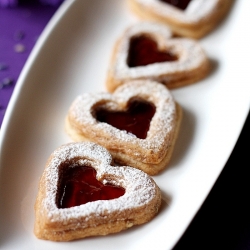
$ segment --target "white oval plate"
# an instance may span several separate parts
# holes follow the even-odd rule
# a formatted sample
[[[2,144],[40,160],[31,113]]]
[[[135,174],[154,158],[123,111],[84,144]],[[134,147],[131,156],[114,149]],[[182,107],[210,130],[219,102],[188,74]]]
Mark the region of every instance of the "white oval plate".
[[[237,0],[225,22],[201,41],[210,58],[214,61],[215,69],[211,75],[199,83],[172,91],[174,96],[184,109],[184,115],[181,130],[170,166],[167,170],[154,178],[162,190],[163,198],[163,206],[158,216],[148,223],[117,234],[101,237],[94,237],[67,243],[61,243],[39,240],[33,235],[34,213],[33,208],[37,192],[38,183],[46,161],[51,152],[59,146],[70,141],[64,130],[64,118],[71,103],[80,92],[105,90],[104,83],[112,48],[116,40],[126,27],[136,20],[127,8],[125,1],[109,0],[66,0],[49,23],[40,37],[27,62],[20,76],[9,105],[2,125],[0,141],[1,148],[0,189],[0,249],[54,249],[89,249],[93,250],[132,249],[171,249],[181,236],[202,204],[224,166],[235,144],[248,113],[250,101],[250,72],[249,68],[250,62],[249,50],[250,40],[250,33],[248,32],[250,1]]]

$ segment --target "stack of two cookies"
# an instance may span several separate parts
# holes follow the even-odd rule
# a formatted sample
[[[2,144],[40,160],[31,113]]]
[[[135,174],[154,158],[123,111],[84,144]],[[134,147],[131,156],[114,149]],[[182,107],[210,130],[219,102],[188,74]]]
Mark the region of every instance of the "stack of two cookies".
[[[89,93],[82,94],[76,98],[69,109],[66,119],[66,131],[75,142],[64,145],[53,152],[48,161],[40,182],[39,191],[35,207],[36,212],[35,233],[38,238],[60,241],[66,241],[96,235],[103,235],[118,232],[132,226],[144,223],[152,219],[158,212],[161,202],[161,191],[150,175],[156,175],[168,166],[178,134],[181,121],[181,107],[177,104],[169,90],[199,81],[208,74],[210,67],[209,61],[204,51],[198,42],[190,38],[176,37],[168,27],[157,19],[153,22],[141,21],[129,27],[116,42],[110,63],[106,85],[109,92]],[[140,16],[152,18],[152,13],[148,14],[148,10],[164,12],[156,6],[164,4],[168,13],[176,18],[181,14],[185,16],[185,11],[176,6],[157,0],[130,0],[130,4],[134,10],[140,9]],[[218,7],[215,3],[222,4],[220,0],[212,0],[215,4],[210,6],[203,1],[204,10],[202,20],[210,20],[212,9]],[[189,27],[189,20],[184,27]],[[225,12],[224,7],[221,16]]]

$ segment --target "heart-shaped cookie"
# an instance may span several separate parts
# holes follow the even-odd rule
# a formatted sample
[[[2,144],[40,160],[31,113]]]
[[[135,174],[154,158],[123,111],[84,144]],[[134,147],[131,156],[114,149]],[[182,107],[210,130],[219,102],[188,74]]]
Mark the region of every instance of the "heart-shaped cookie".
[[[162,83],[170,89],[179,87],[196,82],[206,76],[210,69],[210,63],[203,49],[197,41],[187,38],[173,38],[170,30],[165,26],[157,23],[149,22],[140,22],[133,25],[126,30],[120,39],[116,42],[108,70],[106,85],[107,89],[112,92],[119,86],[130,80],[147,79],[154,80]]]
[[[153,218],[157,213],[161,203],[161,194],[160,190],[152,178],[140,170],[127,166],[112,166],[112,158],[108,151],[102,147],[96,144],[88,142],[81,142],[77,143],[70,143],[62,146],[53,152],[48,160],[40,181],[38,194],[35,206],[35,234],[38,238],[56,241],[67,241],[97,235],[104,235],[121,231],[134,225],[138,225],[147,222]],[[64,206],[62,201],[65,197],[74,202],[69,206]],[[87,198],[87,202],[75,202],[82,194]],[[113,189],[110,196],[103,188],[105,187]],[[89,187],[79,188],[80,182]],[[70,187],[73,178],[74,188]],[[67,189],[71,189],[69,193]],[[72,197],[68,197],[71,193]]]
[[[116,162],[134,167],[142,170],[151,175],[156,174],[167,166],[173,150],[178,133],[181,119],[181,108],[175,101],[168,89],[162,84],[148,80],[138,80],[129,82],[119,87],[113,94],[109,93],[86,93],[76,98],[69,109],[66,121],[66,130],[73,140],[78,141],[88,140],[97,143],[109,150]],[[142,124],[146,126],[139,126]]]
[[[128,0],[128,4],[130,8],[134,13],[140,17],[145,20],[151,20],[159,22],[164,24],[171,28],[174,33],[179,35],[194,38],[200,38],[204,36],[216,27],[226,14],[230,8],[234,0],[165,0]]]

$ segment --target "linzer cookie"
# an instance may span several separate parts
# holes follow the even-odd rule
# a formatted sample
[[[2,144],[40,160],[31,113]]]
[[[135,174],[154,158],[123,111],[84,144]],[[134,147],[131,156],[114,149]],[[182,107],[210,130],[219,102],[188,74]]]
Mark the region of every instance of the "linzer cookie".
[[[140,170],[127,166],[112,166],[112,158],[108,151],[102,147],[96,144],[88,142],[81,142],[66,144],[54,151],[48,160],[44,171],[40,180],[39,190],[35,206],[35,234],[38,238],[55,241],[68,241],[90,236],[105,235],[118,232],[139,224],[145,223],[152,219],[157,213],[161,203],[161,194],[160,190],[152,178]]]
[[[157,23],[149,22],[138,22],[127,29],[117,41],[114,47],[108,71],[106,86],[109,91],[112,92],[119,86],[130,80],[148,79],[160,82],[165,85],[170,89],[180,87],[189,84],[194,83],[203,78],[207,75],[210,69],[210,64],[205,52],[198,42],[189,38],[173,38],[170,30],[165,26]]]
[[[155,21],[160,22],[170,27],[173,32],[178,35],[194,38],[200,38],[204,36],[216,27],[226,14],[233,2],[233,0],[128,0],[128,4],[131,10],[144,20],[151,20]]]
[[[108,149],[117,163],[131,166],[142,170],[150,175],[154,175],[166,168],[170,160],[178,133],[181,119],[181,108],[175,101],[168,89],[162,84],[148,80],[138,80],[129,82],[119,87],[113,94],[109,93],[86,93],[77,97],[70,107],[66,120],[66,130],[73,140],[78,141],[91,141],[99,144]]]

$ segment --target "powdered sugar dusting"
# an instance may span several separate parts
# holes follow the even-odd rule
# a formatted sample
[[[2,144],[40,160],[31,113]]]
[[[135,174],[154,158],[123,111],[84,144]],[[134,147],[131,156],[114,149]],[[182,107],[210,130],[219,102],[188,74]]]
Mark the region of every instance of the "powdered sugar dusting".
[[[134,79],[148,79],[155,80],[160,79],[166,82],[170,82],[177,79],[180,75],[190,71],[193,71],[198,68],[207,61],[207,57],[201,46],[194,40],[187,38],[171,38],[172,35],[169,29],[164,25],[153,22],[138,22],[126,30],[117,48],[115,58],[109,69],[109,73],[114,79],[115,84],[119,84],[119,81],[126,81]],[[154,63],[145,66],[131,67],[128,66],[127,61],[128,54],[131,38],[145,34],[153,38],[158,44],[158,46],[164,50],[169,51],[178,56],[178,60],[169,62]]]
[[[113,144],[121,150],[123,151],[141,158],[143,162],[148,162],[148,160],[145,156],[145,150],[153,152],[155,154],[167,149],[166,141],[168,141],[169,134],[175,129],[176,109],[176,104],[169,90],[162,84],[148,80],[130,81],[118,88],[113,94],[100,92],[98,93],[86,93],[76,98],[69,111],[69,119],[76,122],[78,131],[84,135],[87,139],[91,140],[93,135],[95,142],[109,149]],[[149,130],[146,139],[140,139],[124,130],[120,130],[106,123],[98,122],[93,114],[95,107],[101,106],[110,110],[120,110],[125,109],[129,100],[134,97],[139,97],[154,104],[156,108],[156,111],[151,121]]]
[[[51,222],[71,223],[69,221],[81,220],[80,227],[83,228],[88,226],[88,222],[92,220],[94,216],[99,217],[104,217],[114,213],[119,213],[125,209],[131,209],[142,206],[150,202],[155,197],[156,191],[156,185],[153,180],[142,171],[129,167],[124,166],[120,167],[112,166],[110,164],[112,160],[111,156],[107,150],[96,144],[85,142],[79,143],[72,143],[61,146],[60,148],[54,151],[43,174],[43,177],[46,191],[45,192],[45,198],[43,202],[43,208]],[[70,162],[76,158],[80,158],[83,161],[82,164],[86,161],[97,170],[97,179],[102,181],[111,183],[115,185],[122,186],[126,191],[124,195],[116,199],[110,200],[103,200],[86,203],[86,204],[69,208],[58,209],[56,203],[56,197],[58,190],[59,173],[60,165],[66,162]]]
[[[144,8],[150,9],[152,11],[163,17],[166,16],[171,17],[183,23],[198,23],[208,15],[215,10],[217,5],[221,0],[192,0],[189,4],[185,10],[181,10],[169,4],[162,2],[158,0],[134,0]]]

